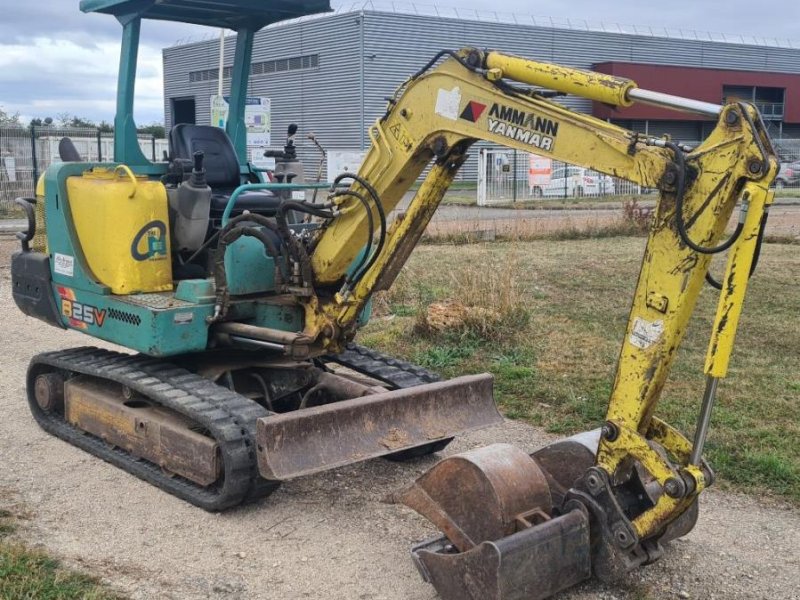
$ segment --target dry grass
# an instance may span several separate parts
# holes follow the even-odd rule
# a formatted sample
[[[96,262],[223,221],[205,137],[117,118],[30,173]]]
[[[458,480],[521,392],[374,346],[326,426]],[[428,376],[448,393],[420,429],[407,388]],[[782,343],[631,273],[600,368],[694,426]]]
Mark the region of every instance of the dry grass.
[[[431,337],[456,334],[462,337],[471,336],[486,340],[498,340],[512,335],[528,321],[528,312],[523,300],[522,289],[516,276],[520,266],[514,257],[510,257],[503,265],[495,269],[472,268],[467,265],[450,273],[450,287],[452,295],[444,300],[426,304],[419,303],[415,308],[416,318],[415,331]]]
[[[575,215],[570,215],[566,210],[563,216],[551,219],[533,218],[449,221],[434,221],[429,224],[422,241],[428,244],[460,244],[499,240],[506,241],[567,240],[633,236],[645,233],[639,223],[626,219],[624,213],[617,211],[610,211],[606,214],[590,219]]]
[[[527,242],[421,246],[415,252],[394,289],[385,298],[386,316],[369,324],[362,333],[359,341],[423,364],[449,377],[488,370],[496,376],[496,397],[505,414],[565,434],[600,425],[603,420],[645,241],[641,236],[564,241],[544,240]],[[740,489],[777,494],[800,503],[800,378],[797,367],[800,362],[800,258],[793,245],[765,244],[760,267],[752,281],[728,378],[722,383],[706,452],[721,474],[721,485],[737,485]],[[710,288],[704,290],[656,412],[688,434],[692,434],[704,385],[703,364],[717,296]],[[502,335],[484,335],[480,328],[466,328],[424,337],[415,332],[419,310],[448,299],[493,310],[503,297],[502,285],[509,286],[507,305],[524,308],[525,319],[508,319]]]

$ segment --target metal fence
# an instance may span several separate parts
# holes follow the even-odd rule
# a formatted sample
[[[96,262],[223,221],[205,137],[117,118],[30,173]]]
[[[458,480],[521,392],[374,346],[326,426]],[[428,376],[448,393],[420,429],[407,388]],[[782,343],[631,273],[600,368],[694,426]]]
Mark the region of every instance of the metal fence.
[[[59,162],[58,146],[61,139],[67,136],[71,139],[82,159],[88,161],[106,161],[113,160],[113,134],[101,132],[93,128],[64,128],[50,127],[4,128],[0,127],[0,213],[14,212],[14,199],[18,197],[29,197],[33,196],[37,179],[52,163]],[[145,155],[152,160],[161,160],[163,151],[167,150],[167,141],[150,135],[142,134],[139,138],[139,143]]]
[[[482,206],[502,205],[551,198],[568,198],[622,196],[648,194],[654,191],[626,180],[612,177],[587,169],[532,154],[501,147],[480,148],[477,181],[477,205]],[[772,141],[782,162],[775,184],[778,189],[800,188],[800,139],[782,139]],[[689,146],[697,146],[699,142],[683,142]]]
[[[484,147],[479,150],[477,179],[459,177],[460,184],[476,184],[478,206],[487,206],[550,198],[567,198],[621,196],[645,194],[651,191],[625,180],[611,177],[586,169],[531,154],[502,147]],[[91,128],[58,128],[52,127],[0,128],[0,216],[15,212],[13,200],[18,197],[33,197],[36,179],[53,163],[59,162],[58,145],[62,137],[69,137],[84,161],[105,161],[113,159],[113,135]],[[781,159],[781,168],[776,181],[776,188],[800,188],[800,139],[776,139],[773,143]],[[167,140],[158,139],[151,135],[139,135],[139,142],[145,156],[155,161],[160,160],[168,147]],[[686,141],[686,145],[693,146],[700,142]]]

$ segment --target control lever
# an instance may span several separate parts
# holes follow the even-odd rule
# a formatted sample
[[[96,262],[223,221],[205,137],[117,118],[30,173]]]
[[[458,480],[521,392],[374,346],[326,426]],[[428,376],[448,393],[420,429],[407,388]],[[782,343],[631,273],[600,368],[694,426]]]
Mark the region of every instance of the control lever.
[[[265,157],[281,159],[288,161],[294,161],[297,157],[294,141],[295,136],[298,130],[298,125],[294,123],[289,125],[287,132],[287,138],[283,151],[267,149],[264,153]]]
[[[196,187],[204,187],[207,185],[206,178],[206,172],[204,168],[204,154],[202,151],[198,151],[193,154],[194,165],[193,163],[193,170],[191,176],[191,184]]]

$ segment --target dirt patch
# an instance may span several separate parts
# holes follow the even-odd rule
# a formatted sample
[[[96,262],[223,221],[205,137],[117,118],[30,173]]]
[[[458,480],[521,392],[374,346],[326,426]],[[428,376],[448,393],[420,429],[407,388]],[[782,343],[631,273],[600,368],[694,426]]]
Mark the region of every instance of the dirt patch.
[[[11,302],[7,262],[12,242],[0,239],[0,346],[4,348],[0,385],[0,481],[5,497],[24,503],[31,516],[19,526],[20,535],[65,559],[67,563],[98,574],[135,599],[219,599],[432,600],[435,591],[420,580],[407,553],[412,544],[435,534],[434,530],[411,510],[381,502],[382,498],[402,487],[435,463],[435,457],[399,464],[378,460],[284,483],[276,493],[260,503],[221,514],[209,514],[172,497],[44,433],[34,424],[24,401],[24,373],[30,357],[37,352],[87,344],[104,345],[77,333],[59,331],[20,314]],[[663,560],[631,575],[628,588],[606,588],[594,582],[559,596],[559,600],[695,598],[792,600],[799,598],[800,564],[795,544],[800,537],[800,514],[782,503],[711,491],[704,496],[699,525],[687,538],[672,544]],[[530,452],[555,438],[521,423],[510,422],[462,437],[452,444],[447,454],[494,442],[508,442]]]

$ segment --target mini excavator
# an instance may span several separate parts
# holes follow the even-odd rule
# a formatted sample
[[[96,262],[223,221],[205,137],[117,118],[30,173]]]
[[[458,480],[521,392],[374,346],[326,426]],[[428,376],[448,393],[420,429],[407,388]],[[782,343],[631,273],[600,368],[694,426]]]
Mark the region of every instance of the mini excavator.
[[[383,455],[401,459],[441,450],[458,432],[498,422],[489,374],[439,381],[429,372],[351,343],[359,326],[368,318],[371,295],[392,285],[476,140],[525,150],[623,178],[660,191],[603,427],[553,444],[530,455],[509,445],[494,445],[444,459],[396,497],[434,523],[444,535],[416,546],[411,553],[421,574],[445,600],[538,600],[595,575],[608,582],[660,557],[664,543],[690,532],[698,516],[698,497],[715,479],[702,453],[719,382],[726,374],[747,285],[758,259],[778,161],[757,109],[747,102],[712,104],[640,89],[633,81],[473,48],[441,52],[397,89],[382,117],[369,129],[371,147],[358,173],[339,175],[331,186],[302,182],[291,131],[284,150],[276,153],[275,182],[247,163],[242,115],[254,31],[271,22],[327,9],[327,2],[250,2],[227,0],[83,0],[81,9],[115,14],[124,28],[113,163],[67,162],[49,167],[38,198],[23,202],[30,224],[12,261],[13,296],[23,312],[55,325],[125,346],[138,355],[85,348],[42,354],[32,358],[27,383],[29,405],[37,421],[48,431],[196,505],[214,511],[268,495],[281,480]],[[170,133],[170,162],[153,164],[139,151],[131,114],[136,46],[142,17],[230,27],[238,32],[228,130],[179,124]],[[655,415],[660,394],[705,280],[721,292],[704,368],[707,380],[692,441]],[[568,93],[618,107],[640,102],[703,115],[718,122],[713,132],[696,148],[634,132],[564,108],[552,97]],[[389,225],[387,215],[428,166],[428,171],[406,212]],[[727,266],[721,282],[708,274],[712,256],[727,251]],[[310,189],[323,190],[319,202],[302,196]],[[727,226],[738,210],[738,223],[730,234]]]
[[[30,221],[19,252],[12,257],[12,295],[22,312],[58,327],[124,346],[135,355],[90,347],[40,354],[32,359],[27,376],[28,402],[36,421],[48,432],[206,510],[221,510],[265,497],[284,480],[376,457],[403,460],[441,450],[459,433],[499,421],[489,374],[442,381],[428,370],[351,343],[359,325],[369,319],[370,305],[349,291],[375,273],[391,239],[381,192],[361,174],[342,174],[333,185],[305,181],[295,142],[298,126],[290,126],[283,150],[266,150],[276,163],[268,173],[249,162],[244,118],[254,34],[268,24],[330,10],[328,1],[178,0],[82,0],[80,10],[114,15],[123,26],[115,124],[114,162],[83,162],[68,138],[59,145],[61,160],[43,174],[35,198],[19,200]],[[151,163],[141,151],[132,114],[140,26],[144,19],[178,21],[237,31],[226,128],[177,123],[169,132],[169,160]],[[364,226],[346,232],[328,227],[336,220],[348,227],[358,211],[368,215]],[[324,243],[324,230],[337,239]]]

